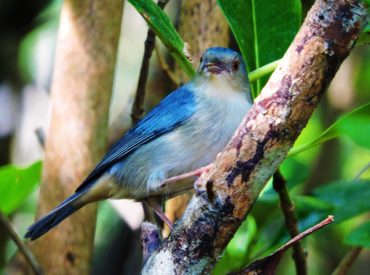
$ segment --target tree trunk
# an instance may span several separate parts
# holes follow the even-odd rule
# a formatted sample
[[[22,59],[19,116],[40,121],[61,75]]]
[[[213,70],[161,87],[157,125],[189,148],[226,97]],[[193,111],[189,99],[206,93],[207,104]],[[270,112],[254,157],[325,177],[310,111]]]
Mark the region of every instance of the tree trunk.
[[[62,9],[57,45],[55,66],[52,87],[52,109],[49,129],[46,137],[45,154],[37,217],[44,215],[73,193],[78,186],[101,158],[106,148],[106,138],[109,109],[117,49],[120,32],[123,2],[119,0],[91,0],[81,1],[65,0]],[[42,266],[46,274],[90,274],[90,268],[93,248],[96,214],[96,205],[90,205],[80,210],[41,238],[30,244],[31,248]]]
[[[202,0],[184,0],[181,5],[179,25],[178,30],[185,43],[188,45],[193,62],[194,67],[198,67],[200,58],[206,49],[213,46],[228,46],[229,42],[229,28],[227,22],[222,13],[215,0],[206,1]],[[181,69],[176,64],[176,73],[181,83],[186,83],[189,79]]]
[[[317,0],[311,10],[292,44],[238,129],[230,142],[217,158],[209,172],[202,176],[195,184],[196,193],[181,219],[176,223],[170,236],[150,257],[143,268],[143,274],[192,274],[209,273],[216,263],[220,255],[250,210],[267,181],[277,169],[317,106],[320,98],[342,62],[346,58],[356,41],[366,18],[366,11],[358,0]]]

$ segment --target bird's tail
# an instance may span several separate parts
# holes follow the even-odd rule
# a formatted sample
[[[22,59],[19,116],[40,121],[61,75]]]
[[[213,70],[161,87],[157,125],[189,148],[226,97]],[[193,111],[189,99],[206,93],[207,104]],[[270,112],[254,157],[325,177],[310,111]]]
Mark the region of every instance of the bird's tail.
[[[76,203],[84,194],[86,192],[77,192],[65,200],[58,206],[50,212],[37,221],[29,227],[24,237],[34,240],[38,238],[50,230],[76,211],[84,205]]]

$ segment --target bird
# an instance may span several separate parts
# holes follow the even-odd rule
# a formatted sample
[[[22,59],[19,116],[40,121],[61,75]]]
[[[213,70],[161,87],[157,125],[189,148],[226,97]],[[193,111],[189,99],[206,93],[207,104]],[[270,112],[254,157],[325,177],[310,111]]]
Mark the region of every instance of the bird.
[[[192,182],[184,184],[170,181],[193,170],[199,172],[199,167],[205,167],[215,159],[217,155],[227,144],[253,103],[245,64],[241,55],[232,49],[220,47],[207,48],[201,58],[199,67],[194,78],[168,95],[141,120],[127,132],[111,148],[71,196],[66,199],[50,212],[31,225],[26,232],[25,237],[34,240],[40,237],[86,204],[106,199],[132,199],[138,201],[144,201],[154,198],[168,198],[193,188]]]

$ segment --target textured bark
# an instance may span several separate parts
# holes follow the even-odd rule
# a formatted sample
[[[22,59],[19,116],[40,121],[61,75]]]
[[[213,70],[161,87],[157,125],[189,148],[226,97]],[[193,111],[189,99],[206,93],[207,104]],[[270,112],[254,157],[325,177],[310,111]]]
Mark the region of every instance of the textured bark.
[[[199,179],[195,184],[196,194],[191,201],[183,216],[176,224],[170,236],[148,260],[143,269],[143,274],[193,274],[210,272],[216,263],[219,256],[246,216],[262,189],[284,158],[317,106],[320,98],[341,63],[351,50],[361,30],[366,13],[365,9],[356,0],[317,0],[313,6],[295,39],[275,71],[241,124],[231,141],[219,155],[210,171]]]
[[[206,49],[212,46],[228,46],[229,42],[229,27],[222,13],[215,0],[203,1],[205,0],[182,0],[178,30],[185,43],[188,45],[193,62],[194,68],[198,67],[201,56]],[[176,74],[181,82],[184,83],[189,80],[181,68],[176,65]]]
[[[181,36],[188,45],[190,49],[194,67],[198,67],[200,58],[206,49],[213,46],[218,46],[227,47],[229,44],[229,28],[227,22],[222,13],[215,0],[208,1],[200,0],[184,0],[181,5],[179,26],[178,29]],[[173,222],[180,218],[184,211],[193,193],[191,191],[169,200],[166,204],[166,216]],[[182,84],[188,80],[188,79],[181,68],[176,65],[175,70],[175,74]]]
[[[91,0],[81,1],[65,0],[62,9],[57,45],[55,65],[52,87],[52,113],[45,146],[45,156],[37,217],[45,214],[74,192],[76,188],[87,175],[102,156],[106,147],[106,135],[109,109],[115,64],[123,7],[123,1],[117,0]],[[46,274],[90,274],[90,268],[95,227],[96,205],[90,205],[82,209],[59,225],[41,238],[30,244],[31,248],[42,266]]]

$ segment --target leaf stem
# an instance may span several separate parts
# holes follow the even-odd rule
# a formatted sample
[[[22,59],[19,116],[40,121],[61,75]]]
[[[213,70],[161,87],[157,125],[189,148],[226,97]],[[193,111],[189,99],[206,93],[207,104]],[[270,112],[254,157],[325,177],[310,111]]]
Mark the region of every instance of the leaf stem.
[[[258,79],[273,72],[275,70],[279,63],[281,59],[274,61],[263,66],[249,73],[248,75],[250,83],[254,82]]]

